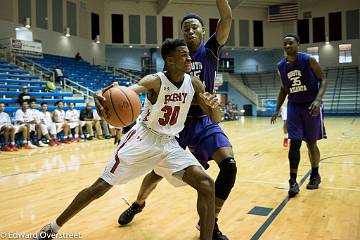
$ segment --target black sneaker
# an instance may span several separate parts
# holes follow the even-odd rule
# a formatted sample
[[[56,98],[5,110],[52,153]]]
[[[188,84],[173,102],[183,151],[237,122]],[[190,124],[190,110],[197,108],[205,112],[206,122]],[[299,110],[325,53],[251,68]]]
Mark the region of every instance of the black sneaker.
[[[310,190],[317,189],[319,188],[319,184],[321,183],[321,179],[320,175],[318,175],[314,177],[312,176],[311,175],[310,180],[306,187],[306,188]]]
[[[129,223],[133,220],[134,216],[142,211],[145,206],[145,203],[141,206],[135,202],[132,205],[119,216],[118,223],[121,225],[125,225]]]
[[[219,229],[218,222],[217,224],[218,219],[216,217],[215,222],[213,233],[213,240],[229,240],[229,238],[227,236],[223,235],[221,231]]]
[[[52,231],[51,226],[49,223],[48,225],[44,226],[37,234],[35,238],[32,240],[50,240],[55,238],[56,237],[56,233]]]
[[[298,183],[296,182],[291,182],[289,179],[289,189],[288,194],[289,198],[296,197],[294,196],[298,194],[300,190],[299,189]]]
[[[218,223],[217,225],[218,218],[216,218],[215,221],[215,223],[213,231],[213,240],[228,240],[230,239],[226,236],[222,234],[223,233],[219,230]],[[196,227],[200,232],[200,222],[198,222],[198,225],[197,223]]]

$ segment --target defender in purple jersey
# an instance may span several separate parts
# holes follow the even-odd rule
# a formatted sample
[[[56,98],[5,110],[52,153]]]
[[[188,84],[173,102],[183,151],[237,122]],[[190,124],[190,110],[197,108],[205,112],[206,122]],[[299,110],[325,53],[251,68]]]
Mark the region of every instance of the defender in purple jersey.
[[[288,157],[290,165],[290,172],[289,189],[288,194],[290,198],[295,196],[299,191],[299,187],[296,181],[297,174],[300,157],[300,149],[302,141],[306,142],[312,169],[309,183],[307,185],[307,189],[317,189],[321,182],[321,178],[318,172],[320,157],[320,153],[317,144],[317,140],[324,138],[324,131],[322,111],[322,99],[326,89],[327,82],[319,65],[315,59],[304,53],[298,52],[299,42],[299,37],[294,34],[289,34],[284,37],[283,47],[287,55],[278,64],[278,69],[281,80],[281,86],[277,101],[276,110],[271,119],[271,123],[276,122],[280,108],[288,94],[287,115],[287,126],[290,145]]]
[[[237,169],[231,145],[227,137],[218,124],[213,123],[209,118],[205,116],[197,105],[193,105],[190,109],[184,130],[179,135],[178,142],[184,148],[188,147],[195,157],[207,168],[209,160],[215,160],[218,165],[220,170],[215,183],[216,209],[215,208],[217,218],[225,201],[228,197],[235,182]],[[205,43],[203,40],[205,30],[202,18],[195,14],[189,14],[184,17],[181,24],[183,35],[189,49],[192,60],[192,67],[191,74],[199,77],[208,92],[214,93],[214,84],[218,63],[219,51],[227,40],[230,31],[232,18],[232,12],[227,0],[215,0],[220,14],[220,18],[215,32]],[[155,188],[157,184],[162,178],[151,171],[144,179],[136,201],[125,211],[121,214],[118,221],[120,225],[125,225],[131,222],[136,213],[141,212],[145,205],[145,200]],[[213,235],[213,239],[220,240],[224,240],[229,239],[219,231],[217,222],[214,227]]]

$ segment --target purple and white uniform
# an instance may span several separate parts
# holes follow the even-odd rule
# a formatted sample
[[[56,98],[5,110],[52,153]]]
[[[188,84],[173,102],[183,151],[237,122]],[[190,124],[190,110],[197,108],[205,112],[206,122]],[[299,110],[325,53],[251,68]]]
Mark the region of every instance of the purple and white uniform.
[[[181,147],[186,148],[187,146],[194,156],[203,164],[205,168],[208,166],[207,161],[211,160],[211,156],[213,152],[222,147],[232,147],[227,137],[218,124],[212,122],[208,116],[203,113],[199,106],[192,105],[188,114],[184,129],[179,135],[178,141]],[[207,92],[214,93],[214,84],[218,63],[219,52],[222,46],[217,42],[215,33],[213,34],[206,43],[202,42],[198,51],[191,54],[192,62],[192,69],[190,74],[199,77],[203,83]]]
[[[310,56],[304,53],[298,52],[296,61],[291,64],[287,63],[287,57],[283,58],[278,64],[278,69],[280,73],[282,84],[288,95],[287,114],[287,126],[289,139],[294,140],[303,140],[311,144],[324,137],[324,132],[322,110],[319,116],[311,116],[309,108],[311,104],[315,99],[319,90],[319,82],[310,65]]]

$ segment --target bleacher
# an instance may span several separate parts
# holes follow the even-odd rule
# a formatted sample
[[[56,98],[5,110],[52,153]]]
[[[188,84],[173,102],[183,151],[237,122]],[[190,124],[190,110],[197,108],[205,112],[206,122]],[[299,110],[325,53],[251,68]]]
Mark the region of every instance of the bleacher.
[[[328,83],[328,86],[325,95],[323,99],[324,103],[324,109],[326,114],[360,114],[360,87],[359,70],[357,66],[346,66],[340,67],[328,68],[324,70]],[[246,85],[258,94],[258,109],[265,109],[265,105],[268,100],[272,101],[277,99],[280,86],[280,80],[276,71],[272,71],[268,72],[236,74],[235,76]],[[270,111],[261,115],[269,115]]]
[[[49,111],[53,111],[55,108],[54,104],[59,100],[63,100],[65,104],[70,102],[77,103],[84,105],[86,100],[82,97],[77,97],[72,93],[66,92],[62,92],[60,86],[57,86],[54,92],[48,92],[46,88],[46,81],[41,80],[41,77],[37,76],[31,75],[29,71],[21,69],[16,65],[9,64],[6,60],[0,59],[0,102],[8,105],[5,111],[11,115],[20,107],[17,103],[17,96],[21,93],[24,86],[27,86],[29,90],[29,95],[36,98],[38,103],[45,102],[50,105],[48,109]],[[76,109],[82,109],[82,106],[77,106]],[[64,110],[68,109],[64,106]]]
[[[115,81],[119,82],[119,84],[124,86],[128,86],[132,83],[129,80],[116,76],[109,72],[107,72],[97,66],[89,64],[88,62],[81,60],[77,60],[74,58],[45,54],[43,58],[31,58],[31,60],[40,65],[46,68],[54,70],[56,68],[61,69],[65,77],[93,91],[95,91],[109,85]],[[75,84],[69,83],[68,85],[76,88],[77,86]]]

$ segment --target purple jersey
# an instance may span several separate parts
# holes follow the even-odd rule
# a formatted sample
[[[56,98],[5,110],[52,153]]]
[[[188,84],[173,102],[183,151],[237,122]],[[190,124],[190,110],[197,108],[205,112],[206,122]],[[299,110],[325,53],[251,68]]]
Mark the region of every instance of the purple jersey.
[[[214,92],[214,85],[218,64],[218,58],[220,50],[222,46],[217,42],[215,32],[208,40],[206,43],[202,41],[198,50],[191,54],[192,64],[192,69],[190,73],[192,75],[200,78],[203,83],[205,87],[206,91],[211,93]],[[191,106],[189,113],[190,116],[203,115],[201,109],[197,106]]]
[[[191,54],[192,64],[192,69],[190,73],[191,75],[199,77],[204,84],[206,91],[211,93],[214,92],[214,82],[218,65],[218,58],[219,52],[222,46],[217,42],[215,33],[213,34],[206,43],[202,41],[198,51]]]
[[[225,147],[232,147],[227,137],[218,124],[212,122],[209,117],[203,114],[199,106],[195,105],[191,105],[189,113],[183,131],[179,133],[178,141],[180,146],[185,149],[187,146],[191,152],[206,169],[209,166],[206,161],[212,159],[212,155],[217,149]],[[198,51],[192,54],[191,53],[192,63],[192,69],[191,74],[200,78],[208,92],[214,92],[214,84],[218,61],[218,54],[222,46],[217,41],[214,33],[206,43],[202,42]]]
[[[284,88],[288,95],[288,102],[301,103],[310,102],[314,101],[316,97],[319,90],[319,82],[312,69],[310,65],[310,56],[302,52],[298,52],[296,61],[292,64],[287,63],[287,57],[283,58],[278,64],[278,69],[280,73],[282,83]]]

